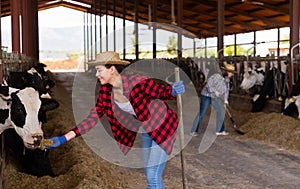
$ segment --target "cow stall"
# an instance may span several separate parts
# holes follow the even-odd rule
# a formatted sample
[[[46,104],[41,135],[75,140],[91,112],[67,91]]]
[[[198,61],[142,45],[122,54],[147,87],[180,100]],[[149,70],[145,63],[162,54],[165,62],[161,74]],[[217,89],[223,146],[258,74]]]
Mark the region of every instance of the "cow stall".
[[[268,100],[272,100],[280,103],[284,101],[286,97],[288,97],[291,90],[290,84],[289,71],[294,73],[292,76],[295,81],[299,76],[299,70],[300,60],[299,56],[295,56],[293,63],[293,67],[289,69],[290,56],[284,56],[276,57],[274,56],[258,57],[244,56],[229,56],[221,58],[221,60],[214,57],[202,57],[191,59],[187,58],[180,61],[185,63],[179,66],[186,72],[186,67],[190,68],[187,75],[189,76],[193,83],[195,88],[198,88],[200,92],[205,81],[211,74],[219,71],[220,65],[227,64],[235,65],[236,73],[232,78],[230,88],[231,94],[240,95],[240,96],[249,97],[254,106],[256,106],[254,102],[258,97],[258,95],[261,95],[260,99],[262,103],[256,102],[261,105],[258,108],[254,107],[253,110],[257,111],[261,111]],[[248,87],[244,88],[242,86],[247,78],[245,80],[247,74],[260,81],[252,81],[252,84],[248,82]],[[199,77],[203,75],[204,79],[199,82]],[[195,75],[195,71],[201,72],[201,75]],[[266,90],[268,91],[266,95]],[[255,72],[256,76],[254,76]]]
[[[261,57],[229,56],[220,60],[214,57],[185,58],[181,58],[180,61],[176,58],[161,59],[162,61],[157,61],[156,63],[159,67],[161,72],[155,74],[161,74],[165,76],[167,81],[174,79],[174,73],[168,69],[166,62],[170,62],[176,64],[179,62],[179,66],[188,77],[191,83],[184,82],[187,84],[193,84],[199,94],[207,78],[213,73],[220,71],[220,65],[226,64],[230,64],[234,65],[236,69],[236,73],[231,80],[231,93],[239,95],[252,97],[262,89],[263,82],[266,78],[271,76],[271,80],[272,86],[266,87],[270,89],[271,94],[267,95],[272,99],[278,101],[282,101],[285,96],[288,96],[289,88],[289,81],[288,74],[289,70],[288,66],[290,57],[286,56],[277,57],[271,56]],[[254,70],[260,70],[261,74],[261,82],[252,84],[247,90],[240,87],[245,78],[245,74]],[[294,79],[298,78],[300,61],[294,61],[293,67]],[[152,70],[153,65],[149,63],[145,69],[147,72]],[[297,55],[294,60],[300,59]],[[135,60],[129,60],[132,62]]]
[[[2,81],[5,80],[7,80],[10,74],[10,72],[17,71],[22,72],[27,70],[34,65],[38,63],[37,60],[26,56],[18,53],[7,53],[6,55],[2,57],[1,61],[2,73],[2,78],[1,76]]]
[[[7,47],[3,46],[2,49],[2,55],[0,61],[0,83],[5,83],[3,82],[7,81],[11,71],[24,71],[29,68],[33,65],[37,63],[37,61],[36,60],[18,53],[8,53],[7,51]],[[3,174],[5,167],[5,155],[6,157],[5,150],[5,145],[4,143],[5,137],[3,133],[1,133],[0,156],[0,189],[2,188],[2,182]]]

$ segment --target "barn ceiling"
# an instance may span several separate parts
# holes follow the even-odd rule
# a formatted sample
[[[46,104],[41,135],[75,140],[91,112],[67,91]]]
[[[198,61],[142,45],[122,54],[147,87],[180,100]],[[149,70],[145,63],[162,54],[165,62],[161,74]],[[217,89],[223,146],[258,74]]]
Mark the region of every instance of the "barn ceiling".
[[[225,0],[225,6],[224,33],[225,35],[255,31],[283,27],[289,27],[290,13],[290,0]],[[182,17],[182,28],[194,34],[199,38],[201,38],[217,36],[217,0],[182,0],[183,4]],[[125,9],[123,9],[123,0],[105,0],[101,1],[97,0],[38,0],[39,10],[42,10],[62,6],[85,12],[101,15],[107,14],[121,18],[123,18],[123,10],[125,10],[125,17],[127,20],[134,21],[135,4],[135,0],[126,0],[125,5]],[[173,22],[178,23],[177,16],[177,0],[160,0],[155,2],[157,3],[156,15],[157,19],[156,22],[171,24]],[[139,0],[138,12],[138,22],[149,22],[149,10],[153,10],[153,0]],[[1,15],[4,16],[10,15],[10,0],[1,0]],[[172,12],[176,16],[172,18]],[[152,13],[150,18],[153,18]]]

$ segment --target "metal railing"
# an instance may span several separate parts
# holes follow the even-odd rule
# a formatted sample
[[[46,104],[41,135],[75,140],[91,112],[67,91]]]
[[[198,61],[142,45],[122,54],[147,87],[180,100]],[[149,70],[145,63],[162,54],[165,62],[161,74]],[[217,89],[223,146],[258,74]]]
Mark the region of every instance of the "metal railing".
[[[16,52],[8,53],[6,51],[2,50],[2,59],[0,59],[0,80],[2,84],[4,80],[8,80],[11,71],[12,72],[20,72],[25,71],[29,69],[34,65],[38,63],[36,59],[31,58],[24,55]]]

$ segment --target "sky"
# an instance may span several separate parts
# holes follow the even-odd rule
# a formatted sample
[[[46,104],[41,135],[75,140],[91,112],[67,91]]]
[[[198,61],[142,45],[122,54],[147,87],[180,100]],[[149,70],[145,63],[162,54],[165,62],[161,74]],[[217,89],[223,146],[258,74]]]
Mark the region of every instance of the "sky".
[[[83,17],[84,13],[80,11],[75,10],[63,7],[58,7],[56,8],[48,9],[41,11],[39,11],[39,27],[44,28],[42,27],[57,28],[70,27],[82,25],[83,21]]]

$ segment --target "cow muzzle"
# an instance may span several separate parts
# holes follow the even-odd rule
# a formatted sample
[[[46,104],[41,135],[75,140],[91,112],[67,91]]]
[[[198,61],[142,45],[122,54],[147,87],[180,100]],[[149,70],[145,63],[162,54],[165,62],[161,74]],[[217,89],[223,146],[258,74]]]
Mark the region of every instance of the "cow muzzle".
[[[43,138],[43,135],[41,134],[35,134],[31,136],[29,141],[25,143],[24,142],[25,147],[31,149],[35,149],[39,147],[41,142]]]

